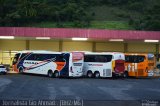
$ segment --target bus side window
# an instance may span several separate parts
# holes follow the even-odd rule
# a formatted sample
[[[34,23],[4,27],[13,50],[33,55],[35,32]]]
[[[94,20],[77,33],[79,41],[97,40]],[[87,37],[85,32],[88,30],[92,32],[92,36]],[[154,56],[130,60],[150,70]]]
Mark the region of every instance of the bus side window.
[[[107,62],[107,61],[105,57],[106,56],[101,55],[97,55],[95,59],[96,62]]]
[[[24,57],[28,54],[24,53],[23,53],[20,58],[20,59],[24,59]]]
[[[95,62],[96,60],[94,55],[85,55],[84,60],[86,62]]]
[[[139,63],[144,61],[145,57],[146,56],[135,56],[135,63]]]
[[[35,59],[35,55],[33,54],[32,54],[25,59],[27,60],[34,60]]]
[[[34,58],[35,60],[40,61],[44,61],[44,57],[45,58],[43,54],[36,54]]]
[[[56,55],[56,61],[63,62],[64,60],[63,61],[64,57],[63,54],[59,54],[61,55]]]
[[[143,62],[144,60],[144,58],[143,57],[139,57],[138,61],[139,59],[139,62]]]
[[[106,62],[110,62],[112,60],[113,56],[111,55],[107,55],[106,58]]]

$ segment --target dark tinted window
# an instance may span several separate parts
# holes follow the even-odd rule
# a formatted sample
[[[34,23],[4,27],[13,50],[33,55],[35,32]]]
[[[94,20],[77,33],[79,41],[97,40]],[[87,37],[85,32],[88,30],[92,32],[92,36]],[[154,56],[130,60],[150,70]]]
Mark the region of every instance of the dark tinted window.
[[[59,62],[63,61],[63,55],[61,54],[41,54],[40,56],[44,58],[42,60],[54,59],[55,61],[59,61]]]
[[[0,66],[0,68],[6,68],[4,66]]]
[[[144,61],[145,57],[146,56],[136,56],[132,55],[134,56],[125,56],[125,62],[135,63],[139,63]]]
[[[31,60],[42,61],[46,60],[53,59],[56,61],[60,61],[59,62],[63,61],[63,55],[59,54],[32,54],[25,60]]]
[[[15,54],[13,61],[13,65],[16,64],[20,55],[20,53],[16,53],[18,54]]]
[[[36,54],[32,54],[29,56],[28,57],[26,60],[36,60]]]
[[[85,55],[84,58],[84,62],[95,62],[95,55]]]
[[[86,62],[110,62],[112,59],[112,55],[85,55],[84,60]]]
[[[20,59],[24,58],[27,54],[28,53],[23,53],[20,58]]]

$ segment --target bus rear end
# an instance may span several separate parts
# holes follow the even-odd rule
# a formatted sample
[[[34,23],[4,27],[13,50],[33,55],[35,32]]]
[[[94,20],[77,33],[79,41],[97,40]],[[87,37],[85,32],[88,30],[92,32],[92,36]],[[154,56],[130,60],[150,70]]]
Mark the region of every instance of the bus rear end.
[[[80,77],[83,75],[83,71],[82,68],[83,70],[84,57],[84,53],[82,52],[71,52],[69,66],[69,77]]]
[[[129,54],[125,54],[125,60],[126,58],[125,63],[126,69],[128,73],[128,76],[137,77],[144,77],[153,76],[153,70],[152,72],[153,67],[154,67],[152,62],[150,63],[149,61],[148,54],[133,54],[127,53]]]
[[[112,67],[113,67],[112,71],[113,69],[112,73],[113,71],[113,76],[123,76],[125,73],[125,64],[124,66],[125,62],[125,57],[123,53],[114,53],[113,56],[114,57],[113,60],[112,65],[113,63]]]

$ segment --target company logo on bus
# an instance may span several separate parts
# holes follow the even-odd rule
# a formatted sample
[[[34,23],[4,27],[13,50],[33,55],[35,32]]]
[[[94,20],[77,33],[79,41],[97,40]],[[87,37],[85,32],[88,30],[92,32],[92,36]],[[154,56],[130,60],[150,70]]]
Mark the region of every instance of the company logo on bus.
[[[103,66],[103,64],[87,64],[90,66]]]
[[[118,57],[121,58],[121,55]]]

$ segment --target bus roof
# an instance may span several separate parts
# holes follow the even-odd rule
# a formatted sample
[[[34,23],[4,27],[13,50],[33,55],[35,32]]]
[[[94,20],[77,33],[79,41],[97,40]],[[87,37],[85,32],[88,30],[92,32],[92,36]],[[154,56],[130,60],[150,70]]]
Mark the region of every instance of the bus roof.
[[[61,54],[61,52],[57,52],[44,50],[25,50],[17,52],[20,53],[34,53],[39,54],[39,53],[43,54],[47,54],[45,53],[50,54]]]
[[[101,52],[85,52],[85,54],[90,55],[113,55],[111,53]]]
[[[85,52],[85,54],[96,54],[94,55],[98,54],[96,55],[100,54],[101,56],[101,54],[108,55],[112,55],[121,54],[125,54],[121,52]]]
[[[103,53],[112,54],[112,55],[121,54],[125,54],[121,52],[101,52]]]
[[[125,53],[125,55],[144,55],[142,56],[154,55],[153,53]]]

